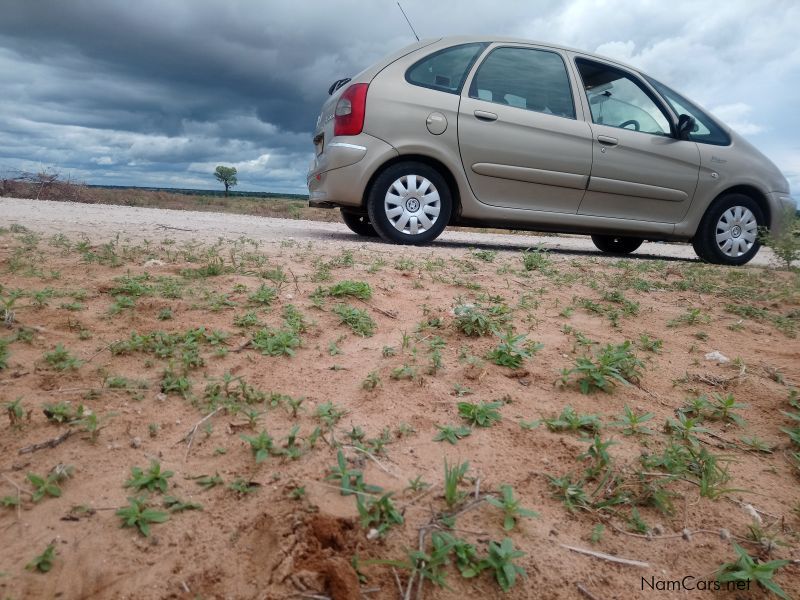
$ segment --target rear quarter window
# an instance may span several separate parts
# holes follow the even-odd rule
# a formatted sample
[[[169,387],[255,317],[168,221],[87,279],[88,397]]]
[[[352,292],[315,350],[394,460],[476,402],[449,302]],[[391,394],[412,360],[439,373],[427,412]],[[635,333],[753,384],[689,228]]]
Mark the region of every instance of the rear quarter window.
[[[411,84],[432,89],[455,94],[459,94],[469,71],[480,53],[486,48],[487,43],[471,43],[454,46],[440,50],[418,61],[406,71],[406,80]]]

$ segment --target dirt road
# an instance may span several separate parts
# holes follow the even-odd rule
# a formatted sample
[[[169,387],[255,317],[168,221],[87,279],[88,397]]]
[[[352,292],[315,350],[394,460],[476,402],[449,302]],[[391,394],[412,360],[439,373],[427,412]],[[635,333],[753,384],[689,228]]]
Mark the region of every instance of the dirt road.
[[[356,236],[342,224],[258,217],[242,215],[61,202],[0,198],[0,224],[18,223],[39,231],[72,235],[89,234],[95,239],[115,237],[118,233],[134,239],[149,238],[198,239],[210,242],[218,237],[228,238],[244,236],[264,242],[277,244],[287,239],[327,244],[360,242],[372,247],[375,243]],[[551,236],[489,234],[476,231],[446,231],[433,245],[422,250],[427,253],[432,248],[453,249],[473,246],[497,250],[518,251],[526,248],[540,246],[555,253],[600,255],[588,237],[578,236],[563,237]],[[684,260],[697,260],[691,245],[647,242],[632,256],[644,258],[658,258]],[[762,249],[751,264],[764,266],[770,264],[774,254],[768,249]]]

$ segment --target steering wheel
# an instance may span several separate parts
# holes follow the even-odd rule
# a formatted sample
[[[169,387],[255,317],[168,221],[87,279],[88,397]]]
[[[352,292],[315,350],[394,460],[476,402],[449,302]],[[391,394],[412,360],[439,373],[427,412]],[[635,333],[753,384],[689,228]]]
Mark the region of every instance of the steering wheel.
[[[622,128],[626,128],[630,125],[633,125],[633,130],[635,131],[639,131],[640,129],[640,125],[638,121],[633,119],[630,119],[620,124],[618,127]]]

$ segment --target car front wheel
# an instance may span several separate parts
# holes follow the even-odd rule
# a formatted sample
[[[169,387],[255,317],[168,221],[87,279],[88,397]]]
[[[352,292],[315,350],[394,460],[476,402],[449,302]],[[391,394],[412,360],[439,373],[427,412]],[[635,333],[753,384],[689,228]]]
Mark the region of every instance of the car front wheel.
[[[764,215],[758,204],[751,198],[742,194],[733,193],[718,198],[709,208],[703,217],[692,241],[696,253],[704,261],[715,264],[732,265],[742,265],[750,261],[760,249],[759,228],[766,226]]]
[[[381,238],[391,243],[408,244],[422,244],[430,242],[440,235],[448,223],[452,208],[451,193],[445,180],[435,169],[424,163],[410,161],[394,164],[383,171],[375,180],[369,192],[367,203],[369,220]]]
[[[605,253],[614,254],[628,254],[633,252],[639,248],[644,241],[640,238],[623,236],[603,235],[592,235],[591,237],[594,244],[598,249]]]

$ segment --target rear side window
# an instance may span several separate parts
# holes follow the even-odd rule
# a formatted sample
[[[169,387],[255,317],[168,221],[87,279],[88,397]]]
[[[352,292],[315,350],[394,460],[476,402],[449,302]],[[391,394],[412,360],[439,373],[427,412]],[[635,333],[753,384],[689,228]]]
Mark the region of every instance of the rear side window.
[[[410,67],[406,73],[406,80],[411,84],[455,94],[459,94],[468,73],[481,51],[488,45],[484,43],[470,43],[447,48],[434,53],[422,59]]]
[[[561,56],[554,52],[530,48],[508,47],[501,47],[492,51],[478,68],[470,87],[470,97],[538,112],[574,119],[575,113],[573,98],[565,64]]]

